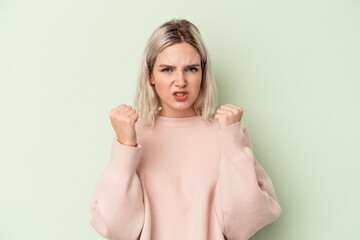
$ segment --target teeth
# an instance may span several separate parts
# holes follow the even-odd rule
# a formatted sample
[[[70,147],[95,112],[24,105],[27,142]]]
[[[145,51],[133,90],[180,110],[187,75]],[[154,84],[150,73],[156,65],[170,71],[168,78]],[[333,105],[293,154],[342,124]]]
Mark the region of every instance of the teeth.
[[[184,93],[177,93],[174,95],[179,96],[184,96],[186,94]]]

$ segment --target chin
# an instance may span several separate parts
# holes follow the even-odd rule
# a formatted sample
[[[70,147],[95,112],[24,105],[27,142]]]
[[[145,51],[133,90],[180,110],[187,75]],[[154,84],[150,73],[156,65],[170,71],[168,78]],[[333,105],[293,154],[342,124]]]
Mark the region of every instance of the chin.
[[[194,105],[192,104],[187,104],[179,103],[179,105],[175,105],[174,108],[175,109],[181,110],[183,111],[189,109]]]

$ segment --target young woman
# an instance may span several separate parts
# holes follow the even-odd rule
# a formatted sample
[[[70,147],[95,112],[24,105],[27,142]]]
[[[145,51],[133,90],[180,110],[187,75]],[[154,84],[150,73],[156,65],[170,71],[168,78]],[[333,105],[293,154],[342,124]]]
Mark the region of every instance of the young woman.
[[[277,219],[282,211],[277,199],[271,180],[254,155],[247,127],[241,120],[243,113],[243,108],[230,104],[223,105],[215,112],[217,94],[208,53],[196,26],[184,19],[173,19],[157,28],[150,38],[143,55],[135,101],[135,109],[130,106],[123,104],[113,109],[110,114],[111,123],[115,131],[110,158],[94,191],[90,208],[91,224],[99,234],[108,239],[125,240],[225,240],[246,240],[261,228]]]

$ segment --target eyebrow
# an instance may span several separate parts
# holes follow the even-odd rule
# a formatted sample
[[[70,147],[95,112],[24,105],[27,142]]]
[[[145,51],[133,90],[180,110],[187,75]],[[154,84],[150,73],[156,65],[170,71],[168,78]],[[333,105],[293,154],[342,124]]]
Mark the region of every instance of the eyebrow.
[[[159,68],[164,67],[169,67],[174,68],[174,66],[168,65],[166,64],[162,64],[158,66]],[[185,66],[186,68],[191,67],[200,66],[200,64],[193,64]]]

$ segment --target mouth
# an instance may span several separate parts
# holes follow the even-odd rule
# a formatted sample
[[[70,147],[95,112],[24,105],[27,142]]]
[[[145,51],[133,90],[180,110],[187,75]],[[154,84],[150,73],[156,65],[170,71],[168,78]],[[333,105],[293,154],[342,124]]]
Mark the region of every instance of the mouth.
[[[175,91],[173,94],[174,98],[178,101],[185,101],[187,99],[189,92],[187,91]]]
[[[179,96],[180,97],[185,96],[189,94],[188,91],[177,91],[173,92],[174,97],[175,96]]]

